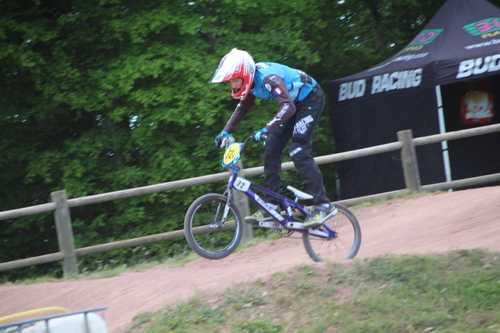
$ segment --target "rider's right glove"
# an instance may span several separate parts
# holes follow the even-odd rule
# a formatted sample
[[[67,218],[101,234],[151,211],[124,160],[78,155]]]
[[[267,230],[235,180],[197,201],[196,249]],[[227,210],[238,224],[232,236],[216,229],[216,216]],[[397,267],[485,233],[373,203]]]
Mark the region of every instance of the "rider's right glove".
[[[265,128],[262,129],[254,132],[253,136],[253,140],[257,142],[264,141],[268,138],[267,137],[268,130]]]
[[[231,135],[226,131],[222,131],[215,139],[215,145],[217,150],[220,150],[223,140],[223,139],[228,137]]]

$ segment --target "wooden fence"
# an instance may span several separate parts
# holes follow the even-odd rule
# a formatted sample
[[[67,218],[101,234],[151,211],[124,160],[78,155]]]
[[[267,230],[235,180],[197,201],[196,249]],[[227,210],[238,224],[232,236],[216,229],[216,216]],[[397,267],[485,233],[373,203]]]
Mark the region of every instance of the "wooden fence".
[[[184,237],[184,231],[180,230],[98,245],[75,249],[71,221],[70,208],[149,194],[220,181],[227,180],[228,176],[227,172],[130,189],[71,199],[67,198],[65,189],[51,194],[52,202],[34,206],[0,212],[0,220],[12,219],[30,215],[54,211],[55,220],[60,252],[7,262],[0,263],[0,271],[2,271],[63,260],[63,271],[65,275],[78,274],[77,257],[147,244]],[[348,207],[365,201],[390,198],[401,194],[424,191],[446,190],[500,181],[500,173],[471,178],[421,186],[415,147],[430,144],[492,133],[500,131],[500,123],[476,128],[417,138],[413,138],[411,130],[407,130],[398,132],[398,141],[391,143],[346,152],[327,155],[315,158],[317,164],[325,164],[398,150],[401,150],[401,158],[406,188],[400,190],[345,200],[338,201]],[[263,174],[263,167],[243,169],[239,174],[243,177],[248,177]],[[282,170],[289,170],[294,169],[293,162],[282,163]]]

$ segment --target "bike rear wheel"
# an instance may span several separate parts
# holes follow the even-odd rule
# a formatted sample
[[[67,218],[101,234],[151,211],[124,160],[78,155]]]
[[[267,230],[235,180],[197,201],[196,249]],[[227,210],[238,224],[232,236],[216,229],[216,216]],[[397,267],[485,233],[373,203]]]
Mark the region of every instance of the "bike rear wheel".
[[[312,235],[307,233],[303,233],[303,244],[309,256],[315,261],[334,261],[354,258],[358,252],[361,244],[361,228],[354,214],[345,206],[338,204],[334,204],[338,211],[336,215],[328,219],[323,225],[327,225],[333,230],[338,233],[336,238],[325,238]]]
[[[243,220],[236,206],[231,204],[228,209],[228,213],[224,222],[222,220],[227,203],[227,197],[219,194],[207,194],[195,200],[189,208],[186,214],[184,224],[185,237],[189,245],[196,253],[205,258],[210,259],[220,259],[226,257],[235,251],[241,240],[243,228]]]

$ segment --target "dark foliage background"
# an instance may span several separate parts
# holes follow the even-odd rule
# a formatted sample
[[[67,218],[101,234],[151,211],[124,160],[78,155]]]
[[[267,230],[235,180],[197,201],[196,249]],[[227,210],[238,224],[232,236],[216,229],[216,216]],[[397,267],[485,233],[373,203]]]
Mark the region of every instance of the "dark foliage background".
[[[221,57],[235,47],[249,51],[256,61],[275,61],[306,71],[322,83],[361,71],[389,57],[408,44],[441,6],[445,0],[272,0],[133,1],[129,0],[28,0],[0,1],[0,194],[0,212],[49,202],[51,192],[63,189],[73,198],[183,179],[220,172],[220,154],[213,149],[213,140],[238,103],[230,98],[228,86],[208,83]],[[191,202],[202,193],[223,191],[224,183],[207,185],[76,208],[71,211],[77,248],[157,233],[181,229],[185,211]],[[40,214],[0,222],[0,263],[58,251],[53,214]],[[184,240],[111,252],[80,258],[80,270],[92,270],[111,265],[130,264],[154,257],[178,255],[187,249]],[[264,125],[277,110],[276,103],[260,101],[235,134],[237,138],[243,138]],[[332,154],[335,148],[326,110],[316,136],[314,156]],[[60,275],[60,264],[52,264],[1,273],[5,280],[43,274]],[[335,171],[332,165],[321,166],[331,199],[335,199]],[[245,154],[245,167],[262,165],[261,150],[255,146]],[[295,172],[285,172],[283,182],[301,187],[300,179]],[[500,0],[491,1],[500,6]]]

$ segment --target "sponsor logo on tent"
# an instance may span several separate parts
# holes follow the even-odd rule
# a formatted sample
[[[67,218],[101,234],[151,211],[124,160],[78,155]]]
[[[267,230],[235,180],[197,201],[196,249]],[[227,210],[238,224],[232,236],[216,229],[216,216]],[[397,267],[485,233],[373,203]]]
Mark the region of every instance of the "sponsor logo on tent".
[[[404,71],[400,71],[372,76],[371,95],[394,90],[411,88],[421,86],[423,69],[419,68],[417,69]],[[365,95],[366,89],[366,79],[362,79],[356,81],[348,82],[341,84],[339,88],[339,94],[338,101],[342,101],[362,97]]]
[[[379,75],[373,77],[371,93],[374,94],[399,89],[403,89],[416,87],[421,84],[421,80],[423,69],[419,67],[419,69],[405,71],[401,71]]]
[[[342,101],[350,99],[357,98],[364,96],[366,88],[366,81],[365,79],[361,79],[356,81],[348,82],[341,84],[339,88],[339,94],[338,101]]]
[[[432,43],[444,30],[445,29],[427,29],[429,30],[424,30],[419,33],[408,45],[408,46],[403,49],[399,54],[406,52],[414,51],[418,51],[422,49],[425,45]]]
[[[429,30],[424,30],[422,31],[410,42],[409,46],[428,44],[435,40],[444,30],[445,29],[427,29]]]
[[[500,34],[500,18],[489,18],[483,20],[466,25],[462,28],[470,34],[474,36],[481,36],[482,38],[486,38],[493,37]]]
[[[496,55],[462,61],[459,66],[458,73],[456,77],[458,79],[465,78],[470,76],[479,75],[486,73],[496,72],[500,70],[500,54],[496,54]]]

